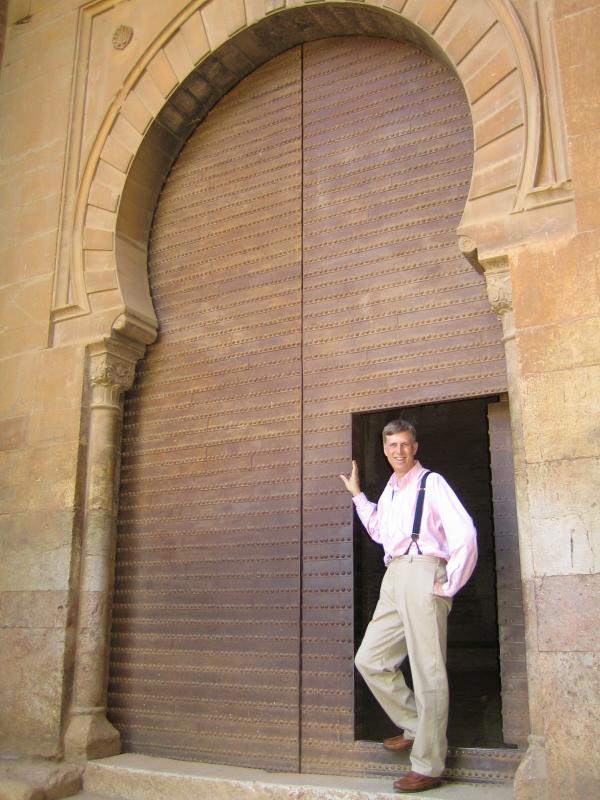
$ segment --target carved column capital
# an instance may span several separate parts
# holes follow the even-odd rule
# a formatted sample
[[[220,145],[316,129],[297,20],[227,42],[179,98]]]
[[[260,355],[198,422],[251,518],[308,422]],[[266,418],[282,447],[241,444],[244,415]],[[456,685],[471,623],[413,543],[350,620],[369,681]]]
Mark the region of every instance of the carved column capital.
[[[89,356],[89,380],[91,391],[91,408],[101,407],[119,409],[121,394],[132,387],[135,374],[136,363],[143,355],[144,347],[137,348],[129,343],[122,343],[111,339],[92,345],[88,348]]]
[[[512,311],[512,284],[511,280],[508,253],[496,253],[484,254],[480,252],[477,242],[470,236],[461,234],[458,238],[458,245],[465,258],[485,277],[488,296],[492,310],[503,319],[505,314]]]
[[[488,297],[493,311],[501,317],[508,312],[512,311],[512,285],[507,255],[483,260],[482,265],[486,281]]]

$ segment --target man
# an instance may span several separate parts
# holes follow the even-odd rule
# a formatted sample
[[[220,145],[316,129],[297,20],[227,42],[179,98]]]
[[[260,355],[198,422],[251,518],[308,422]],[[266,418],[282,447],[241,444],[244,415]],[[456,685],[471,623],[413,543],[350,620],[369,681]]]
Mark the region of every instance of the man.
[[[358,515],[372,539],[383,546],[386,569],[378,603],[355,659],[355,664],[380,705],[404,734],[384,740],[384,748],[396,752],[411,750],[411,771],[393,784],[397,792],[419,792],[440,785],[447,750],[448,688],[446,665],[447,618],[454,596],[471,576],[477,560],[476,532],[472,520],[444,478],[433,472],[427,475],[423,490],[419,491],[427,472],[415,458],[418,447],[414,425],[401,419],[387,423],[383,430],[383,449],[393,473],[377,504],[370,502],[360,490],[357,462],[353,462],[350,477],[340,476],[347,490],[351,493]],[[408,653],[415,693],[406,684],[400,666]],[[418,494],[424,492],[421,521],[415,518]],[[415,523],[419,529],[413,534]]]

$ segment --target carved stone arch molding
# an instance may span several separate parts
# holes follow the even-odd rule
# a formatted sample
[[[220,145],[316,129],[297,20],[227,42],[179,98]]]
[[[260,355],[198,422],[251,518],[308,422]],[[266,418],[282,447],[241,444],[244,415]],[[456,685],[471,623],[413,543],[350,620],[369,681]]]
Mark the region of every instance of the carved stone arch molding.
[[[149,46],[123,84],[98,131],[85,165],[78,174],[79,156],[74,145],[69,156],[53,310],[53,343],[85,339],[92,341],[116,331],[143,344],[154,340],[157,325],[147,285],[146,249],[151,218],[164,177],[191,132],[223,94],[262,63],[296,44],[328,36],[359,34],[406,40],[433,53],[448,63],[461,79],[472,113],[475,147],[473,177],[463,217],[458,229],[460,246],[469,258],[505,252],[529,239],[560,235],[573,223],[558,84],[554,78],[554,49],[545,0],[529,0],[528,31],[509,0],[359,0],[344,2],[288,0],[192,0]],[[86,65],[93,18],[116,5],[114,0],[97,0],[81,9],[79,60]],[[81,124],[87,77],[84,70],[78,70],[72,106],[72,129]],[[547,214],[547,205],[561,205]],[[70,141],[78,141],[75,129]]]

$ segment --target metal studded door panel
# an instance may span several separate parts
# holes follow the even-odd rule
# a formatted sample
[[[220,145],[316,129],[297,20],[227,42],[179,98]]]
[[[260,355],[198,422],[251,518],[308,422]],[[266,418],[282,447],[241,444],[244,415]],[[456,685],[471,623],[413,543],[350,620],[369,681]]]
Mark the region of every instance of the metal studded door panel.
[[[303,585],[302,766],[306,772],[395,772],[398,763],[375,743],[355,742],[353,707],[353,529],[351,505],[337,475],[350,470],[352,413],[490,394],[505,389],[506,375],[499,323],[489,308],[483,280],[458,252],[455,232],[466,200],[472,165],[471,121],[462,86],[448,68],[417,49],[400,43],[348,38],[307,44],[304,49],[303,312]]]
[[[188,142],[162,192],[151,237],[150,280],[161,333],[140,368],[136,384],[126,403],[109,701],[111,718],[120,730],[125,750],[189,759],[290,770],[298,770],[301,366],[301,114],[300,53],[297,49],[262,67],[222,100]]]

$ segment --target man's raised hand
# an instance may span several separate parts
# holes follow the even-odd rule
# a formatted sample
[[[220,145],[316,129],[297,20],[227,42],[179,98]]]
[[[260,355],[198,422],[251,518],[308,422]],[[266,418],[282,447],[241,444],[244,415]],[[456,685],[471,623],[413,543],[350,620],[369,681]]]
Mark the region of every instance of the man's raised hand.
[[[339,476],[348,492],[350,492],[353,497],[361,493],[358,474],[358,466],[356,461],[352,461],[352,470],[349,478],[342,474]]]

